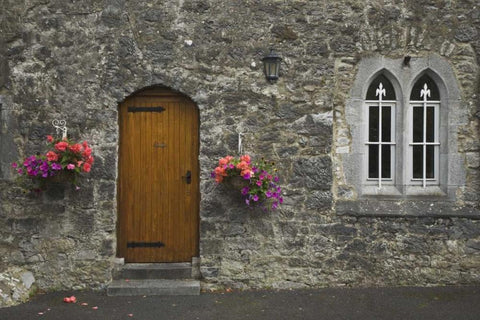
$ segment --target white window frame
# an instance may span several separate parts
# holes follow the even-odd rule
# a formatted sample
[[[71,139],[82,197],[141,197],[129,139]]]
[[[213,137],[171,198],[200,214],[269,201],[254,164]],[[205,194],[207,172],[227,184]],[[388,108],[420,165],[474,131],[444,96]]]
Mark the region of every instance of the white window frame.
[[[407,170],[409,185],[426,187],[433,185],[439,185],[439,178],[440,148],[440,109],[441,101],[428,101],[425,99],[422,101],[410,101],[407,120],[408,142],[407,154],[406,156],[405,163]],[[415,107],[419,107],[423,108],[423,142],[413,142],[413,110]],[[413,147],[416,146],[423,146],[423,178],[413,178]],[[426,118],[427,116],[426,111],[428,107],[434,107],[434,142],[426,142]],[[434,178],[426,178],[426,146],[434,146]]]
[[[366,159],[364,169],[365,174],[368,185],[376,185],[380,188],[384,185],[395,185],[396,151],[396,100],[365,100],[364,109],[364,118],[366,119],[366,123],[364,136],[366,137],[365,146],[365,151]],[[369,170],[369,145],[379,145],[379,178],[368,178]],[[370,126],[369,111],[371,107],[379,107],[379,141],[375,142],[369,141],[369,128]],[[391,140],[390,142],[380,142],[382,134],[382,114],[381,110],[386,107],[390,107],[391,119],[391,126],[390,130]],[[390,155],[391,159],[390,164],[391,178],[381,178],[382,165],[381,150],[383,145],[391,145],[391,151]]]

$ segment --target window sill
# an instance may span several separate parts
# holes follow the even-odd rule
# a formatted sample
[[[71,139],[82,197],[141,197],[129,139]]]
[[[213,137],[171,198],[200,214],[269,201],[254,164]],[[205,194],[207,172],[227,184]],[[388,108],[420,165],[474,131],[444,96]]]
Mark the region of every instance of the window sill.
[[[376,196],[385,197],[383,196],[392,197],[399,197],[403,195],[401,193],[395,186],[391,185],[384,185],[379,190],[378,185],[367,185],[362,187],[362,196],[370,197],[371,196]]]
[[[368,217],[402,217],[404,218],[411,217],[452,218],[450,217],[466,218],[480,220],[480,210],[470,207],[457,207],[455,203],[444,198],[435,200],[425,199],[397,199],[372,198],[368,199],[362,199],[354,201],[337,201],[335,205],[335,210],[338,215],[345,216]]]
[[[415,197],[419,196],[423,197],[427,196],[428,197],[445,197],[448,195],[438,186],[429,186],[427,185],[424,189],[423,186],[406,186],[405,191],[405,195],[407,196],[411,196]]]
[[[399,187],[391,185],[383,185],[380,190],[377,185],[365,185],[362,187],[361,198],[373,198],[371,199],[380,198],[405,199],[411,198],[412,199],[424,198],[425,199],[434,201],[438,199],[447,200],[448,194],[440,187],[436,185],[426,186],[425,188],[422,186],[401,186]]]

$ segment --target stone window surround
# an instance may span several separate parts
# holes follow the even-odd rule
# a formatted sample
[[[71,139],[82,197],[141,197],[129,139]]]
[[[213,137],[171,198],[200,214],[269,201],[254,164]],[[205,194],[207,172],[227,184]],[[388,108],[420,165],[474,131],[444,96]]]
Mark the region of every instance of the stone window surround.
[[[359,198],[373,198],[412,199],[416,198],[439,199],[454,201],[457,189],[465,184],[465,172],[463,156],[458,153],[457,136],[457,127],[466,124],[467,114],[465,108],[461,108],[460,92],[458,88],[456,78],[448,62],[442,57],[434,55],[424,57],[412,57],[409,67],[403,64],[403,58],[393,59],[381,56],[375,56],[362,59],[359,64],[357,75],[350,93],[350,98],[346,101],[345,115],[351,136],[351,147],[350,152],[342,155],[342,162],[344,169],[346,183],[355,188]],[[440,139],[442,143],[440,153],[440,168],[439,185],[425,188],[405,183],[408,174],[403,162],[407,144],[401,128],[405,128],[408,111],[408,105],[411,89],[420,76],[426,73],[437,83],[442,100],[440,119]],[[365,107],[364,102],[367,90],[372,80],[382,73],[391,81],[395,89],[397,97],[397,124],[396,141],[402,142],[396,146],[396,160],[395,175],[397,179],[394,184],[381,189],[366,182],[366,151],[365,144],[366,138]]]

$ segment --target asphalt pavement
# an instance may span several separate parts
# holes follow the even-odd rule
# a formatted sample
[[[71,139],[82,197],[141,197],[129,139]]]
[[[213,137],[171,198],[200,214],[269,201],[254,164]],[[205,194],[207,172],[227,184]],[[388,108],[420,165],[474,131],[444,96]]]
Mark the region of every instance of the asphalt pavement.
[[[466,287],[435,287],[423,288],[411,287],[389,288],[333,288],[302,290],[264,291],[239,291],[208,293],[203,293],[199,296],[169,296],[109,297],[103,292],[93,291],[57,292],[36,295],[31,301],[18,306],[0,309],[0,320],[50,319],[54,320],[133,319],[159,320],[178,319],[226,319],[231,320],[242,319],[303,319],[328,320],[345,319],[365,320],[380,319],[465,320],[480,320],[480,286]],[[65,303],[62,298],[73,295],[77,298],[77,303]]]

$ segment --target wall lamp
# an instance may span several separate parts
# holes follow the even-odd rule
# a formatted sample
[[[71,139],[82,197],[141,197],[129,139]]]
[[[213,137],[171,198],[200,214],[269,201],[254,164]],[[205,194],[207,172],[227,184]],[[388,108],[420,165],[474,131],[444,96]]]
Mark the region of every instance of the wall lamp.
[[[273,83],[277,81],[279,77],[280,66],[282,59],[273,49],[270,49],[270,53],[263,58],[262,60],[264,67],[264,73],[267,80],[271,83]]]

